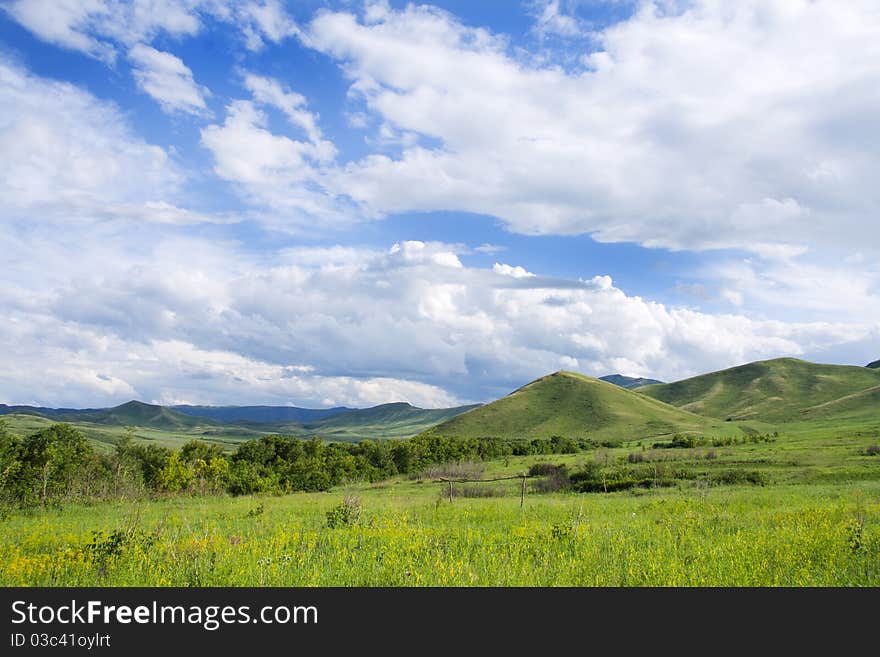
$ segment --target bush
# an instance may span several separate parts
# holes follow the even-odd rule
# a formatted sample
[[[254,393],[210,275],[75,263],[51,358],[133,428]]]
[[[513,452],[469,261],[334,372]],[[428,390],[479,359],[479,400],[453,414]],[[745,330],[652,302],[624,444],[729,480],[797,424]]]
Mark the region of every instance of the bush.
[[[532,484],[532,489],[536,492],[545,493],[571,489],[572,484],[567,467],[564,465],[545,467],[545,476]],[[547,466],[551,464],[535,464]],[[530,475],[532,473],[530,468]]]
[[[466,498],[475,498],[504,497],[505,491],[500,487],[491,485],[479,484],[467,484],[454,487],[454,496],[458,496]],[[441,497],[444,497],[446,494],[445,490],[440,490]]]
[[[529,469],[527,474],[530,476],[543,476],[552,475],[556,473],[560,467],[565,467],[563,466],[558,466],[554,464],[543,462],[533,464]]]
[[[326,513],[327,527],[332,528],[337,528],[355,525],[359,522],[362,511],[362,507],[359,498],[351,496],[346,496],[342,503],[331,509]]]
[[[880,455],[880,445],[875,444],[868,447],[864,450],[865,455],[871,456]]]
[[[475,479],[481,479],[485,468],[484,464],[468,461],[442,464],[430,466],[421,471],[417,476],[421,478],[433,479],[446,478]]]

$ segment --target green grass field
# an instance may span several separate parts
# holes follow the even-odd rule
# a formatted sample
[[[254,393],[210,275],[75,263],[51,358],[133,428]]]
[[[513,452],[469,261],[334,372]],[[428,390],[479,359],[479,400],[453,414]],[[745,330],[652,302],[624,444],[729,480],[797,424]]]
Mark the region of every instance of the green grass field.
[[[880,586],[880,456],[866,455],[866,448],[878,442],[876,427],[861,425],[837,428],[808,425],[783,430],[774,442],[741,444],[717,448],[655,449],[646,441],[571,455],[515,457],[479,464],[486,478],[519,474],[540,461],[574,465],[589,460],[623,463],[636,452],[650,465],[684,467],[707,475],[671,488],[653,488],[615,493],[527,492],[521,509],[518,480],[468,485],[483,490],[494,488],[492,497],[466,497],[468,487],[458,486],[449,502],[447,485],[426,479],[397,478],[380,483],[348,485],[329,492],[271,497],[189,497],[109,502],[9,514],[0,524],[0,585],[312,586],[520,586]],[[711,474],[735,468],[763,472],[767,485],[707,485]],[[360,516],[350,525],[329,527],[327,513],[354,495],[360,502]]]
[[[522,510],[516,497],[440,500],[437,486],[423,484],[417,493],[406,483],[357,491],[364,508],[355,526],[328,529],[325,514],[347,493],[300,494],[274,498],[193,498],[134,503],[110,503],[5,520],[0,548],[0,581],[1,585],[222,586],[435,586],[880,586],[880,482],[851,484],[794,485],[775,488],[722,488],[700,491],[596,495],[528,495]],[[136,527],[124,543],[114,548],[110,531]],[[99,530],[98,548],[88,548]]]

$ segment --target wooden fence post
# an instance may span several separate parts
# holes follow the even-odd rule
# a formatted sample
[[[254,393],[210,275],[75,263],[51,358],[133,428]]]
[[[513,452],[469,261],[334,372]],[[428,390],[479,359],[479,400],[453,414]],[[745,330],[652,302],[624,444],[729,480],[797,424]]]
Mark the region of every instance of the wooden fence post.
[[[524,474],[521,478],[522,481],[521,486],[521,502],[520,507],[522,510],[524,503],[524,498],[526,490],[526,477]]]

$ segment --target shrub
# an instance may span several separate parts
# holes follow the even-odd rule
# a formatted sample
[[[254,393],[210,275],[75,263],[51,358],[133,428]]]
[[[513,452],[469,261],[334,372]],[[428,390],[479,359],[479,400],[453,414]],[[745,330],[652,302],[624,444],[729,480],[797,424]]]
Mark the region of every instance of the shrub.
[[[558,466],[551,466],[553,469],[546,469],[546,475],[532,484],[532,489],[536,492],[546,493],[547,492],[555,492],[570,489],[572,484],[566,465],[560,465]],[[541,464],[545,466],[550,464]]]
[[[481,479],[485,468],[484,464],[468,461],[454,463],[449,463],[438,465],[429,466],[418,473],[417,477],[430,479],[447,478],[476,479]]]
[[[496,486],[481,484],[467,484],[454,487],[454,495],[466,498],[477,498],[500,497],[504,496],[506,492],[501,488]],[[441,497],[446,494],[444,490],[441,490]]]
[[[559,468],[565,466],[559,466],[549,463],[542,462],[533,464],[529,469],[527,474],[530,476],[545,476],[555,474]]]
[[[865,455],[871,456],[880,455],[880,445],[875,444],[868,447],[864,450]]]
[[[342,503],[332,508],[326,513],[327,527],[331,528],[335,528],[351,526],[357,524],[360,519],[362,508],[359,498],[352,496],[346,496]]]

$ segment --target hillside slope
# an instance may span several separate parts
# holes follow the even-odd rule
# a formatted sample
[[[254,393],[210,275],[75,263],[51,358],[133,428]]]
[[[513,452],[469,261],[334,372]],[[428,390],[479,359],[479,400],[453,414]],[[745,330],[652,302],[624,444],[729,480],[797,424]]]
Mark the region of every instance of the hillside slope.
[[[610,440],[639,439],[690,431],[713,433],[738,431],[734,426],[685,412],[637,393],[597,379],[566,371],[561,371],[540,378],[498,400],[454,418],[435,427],[435,433],[464,438],[493,436],[503,438],[546,438],[554,435]]]
[[[792,358],[781,358],[752,363],[671,383],[640,388],[638,393],[694,413],[717,418],[739,420],[760,420],[768,422],[785,422],[809,419],[813,416],[829,417],[835,410],[849,414],[871,412],[871,394],[859,394],[880,384],[880,371],[862,367],[818,364]],[[828,404],[836,400],[842,400],[838,406]],[[814,410],[824,405],[824,411]]]

